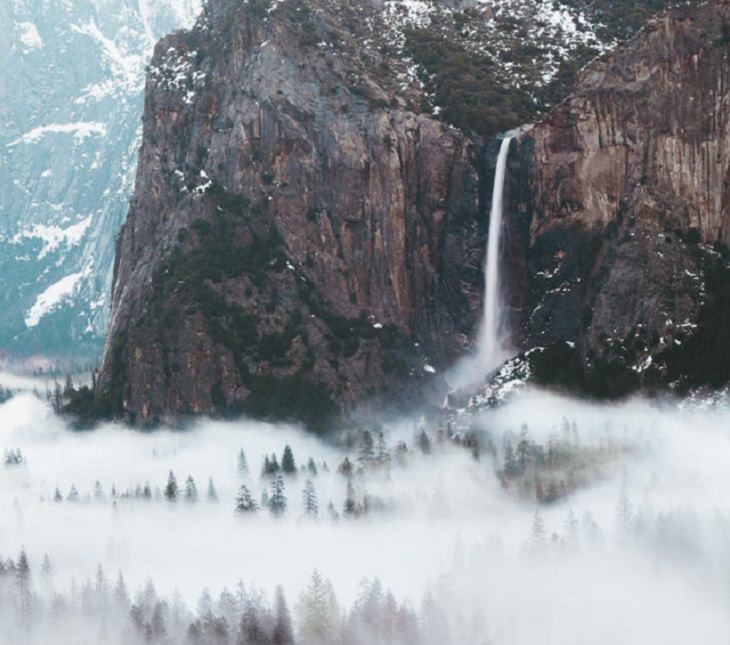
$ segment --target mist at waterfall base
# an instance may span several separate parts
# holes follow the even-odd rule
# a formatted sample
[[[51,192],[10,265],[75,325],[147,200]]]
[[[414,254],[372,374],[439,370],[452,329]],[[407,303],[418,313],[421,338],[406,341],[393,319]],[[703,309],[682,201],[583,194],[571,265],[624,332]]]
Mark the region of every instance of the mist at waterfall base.
[[[249,422],[203,422],[188,431],[138,432],[112,425],[82,434],[71,430],[40,400],[23,394],[0,406],[0,449],[21,450],[24,463],[0,467],[0,556],[15,559],[24,548],[31,566],[32,611],[21,621],[15,574],[0,575],[0,621],[4,644],[169,642],[239,643],[234,624],[225,640],[196,640],[183,628],[175,632],[174,619],[186,627],[200,611],[225,612],[218,594],[242,581],[248,594],[270,598],[281,583],[294,618],[298,642],[556,644],[671,644],[726,641],[730,633],[730,512],[726,493],[730,486],[730,412],[662,409],[641,401],[603,407],[532,391],[500,409],[484,413],[475,426],[483,448],[477,461],[470,449],[432,433],[428,450],[419,450],[412,419],[384,426],[391,466],[372,468],[358,460],[359,446],[344,449],[291,427]],[[501,479],[508,430],[518,455],[523,438],[549,452],[569,440],[573,459],[540,476],[582,481],[567,494],[537,507],[533,494]],[[236,492],[246,482],[256,498],[271,482],[259,475],[263,457],[289,444],[299,465],[312,457],[320,472],[285,479],[288,510],[281,518],[262,510],[252,516],[234,512]],[[151,580],[167,617],[165,637],[134,632],[126,610],[115,628],[106,603],[95,604],[98,565],[109,580],[108,594],[122,570],[133,602],[144,605],[146,582]],[[313,639],[306,631],[306,602],[300,601],[315,569],[330,580],[339,605],[330,636]],[[157,491],[148,499],[124,494],[149,481],[152,490],[164,488],[171,469],[183,487],[188,474],[197,482],[200,500],[169,502]],[[336,471],[345,456],[363,468],[351,478],[360,497],[367,490],[372,509],[358,517],[346,517],[347,478]],[[409,636],[384,636],[387,590],[420,627]],[[320,508],[319,519],[304,519],[301,491],[308,477],[314,482]],[[214,480],[218,502],[204,499],[209,476]],[[244,448],[250,473],[238,472],[237,457]],[[46,553],[52,564],[52,575],[43,575],[41,564]],[[208,588],[213,601],[197,603],[203,588]],[[334,520],[325,508],[331,500],[340,517]],[[94,497],[96,480],[102,484],[103,496]],[[79,501],[67,500],[73,485]],[[407,441],[408,453],[393,447]],[[57,486],[65,500],[53,500]]]

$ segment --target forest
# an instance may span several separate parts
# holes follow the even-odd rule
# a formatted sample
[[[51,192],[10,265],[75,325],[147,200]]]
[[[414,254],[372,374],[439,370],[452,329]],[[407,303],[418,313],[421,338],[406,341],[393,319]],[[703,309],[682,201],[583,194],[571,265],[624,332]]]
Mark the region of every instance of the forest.
[[[417,418],[379,420],[325,440],[290,426],[248,422],[205,422],[184,430],[133,431],[113,424],[82,433],[67,426],[48,403],[30,394],[19,394],[1,405],[6,424],[0,445],[0,616],[10,645],[95,643],[243,644],[312,643],[353,644],[580,642],[606,643],[687,642],[691,634],[709,638],[730,626],[726,602],[726,572],[730,567],[730,515],[722,494],[728,478],[724,464],[730,449],[721,430],[726,413],[634,402],[608,408],[534,392],[473,422],[465,432]],[[639,589],[647,600],[639,611],[627,590]]]

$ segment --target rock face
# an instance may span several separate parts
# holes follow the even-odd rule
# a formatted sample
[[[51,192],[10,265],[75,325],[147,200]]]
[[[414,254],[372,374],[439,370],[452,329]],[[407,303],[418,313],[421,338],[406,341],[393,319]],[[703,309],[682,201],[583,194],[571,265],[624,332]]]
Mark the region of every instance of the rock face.
[[[148,77],[143,139],[134,198],[118,244],[111,324],[96,396],[115,413],[140,422],[189,413],[242,411],[263,416],[296,416],[314,424],[333,412],[348,410],[366,398],[382,402],[395,402],[464,352],[479,315],[484,236],[479,177],[480,149],[464,134],[418,111],[424,93],[403,62],[370,45],[374,36],[388,31],[376,4],[328,11],[328,2],[239,2],[211,0],[194,30],[171,35],[158,44]]]
[[[521,347],[547,347],[549,360],[539,368],[543,379],[556,381],[575,380],[598,394],[621,394],[637,386],[661,382],[719,382],[728,377],[727,330],[726,259],[730,225],[730,2],[715,1],[694,9],[677,9],[657,18],[625,45],[595,61],[581,73],[573,94],[523,138],[513,164],[511,227],[509,231],[512,286],[510,290]],[[561,373],[569,354],[572,374]]]

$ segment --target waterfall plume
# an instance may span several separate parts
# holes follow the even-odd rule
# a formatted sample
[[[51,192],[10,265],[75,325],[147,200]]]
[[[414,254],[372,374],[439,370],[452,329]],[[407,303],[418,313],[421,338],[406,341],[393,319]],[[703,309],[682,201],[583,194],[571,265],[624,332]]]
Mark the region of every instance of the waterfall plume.
[[[484,268],[484,291],[482,319],[477,337],[476,353],[466,358],[458,367],[456,376],[452,380],[452,385],[457,388],[467,387],[481,383],[485,376],[498,367],[509,355],[503,310],[500,262],[504,207],[504,191],[509,151],[513,137],[508,135],[502,141],[497,159],[489,220],[489,227]]]

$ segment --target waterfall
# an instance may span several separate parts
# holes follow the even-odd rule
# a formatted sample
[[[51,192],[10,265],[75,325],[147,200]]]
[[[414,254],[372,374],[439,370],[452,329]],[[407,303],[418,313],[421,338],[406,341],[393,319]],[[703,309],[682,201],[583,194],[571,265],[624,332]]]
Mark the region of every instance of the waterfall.
[[[449,379],[451,386],[458,389],[481,384],[486,376],[509,357],[504,330],[500,273],[500,252],[504,203],[504,189],[509,151],[513,136],[507,136],[502,142],[497,160],[489,219],[489,227],[484,270],[484,293],[482,322],[478,333],[476,352],[462,361],[457,367]]]
[[[500,271],[500,248],[504,202],[504,189],[507,164],[512,137],[507,136],[502,142],[498,156],[495,174],[489,223],[489,229],[484,272],[485,288],[482,320],[477,342],[477,358],[479,366],[485,374],[498,366],[506,357],[506,349],[504,344]]]

